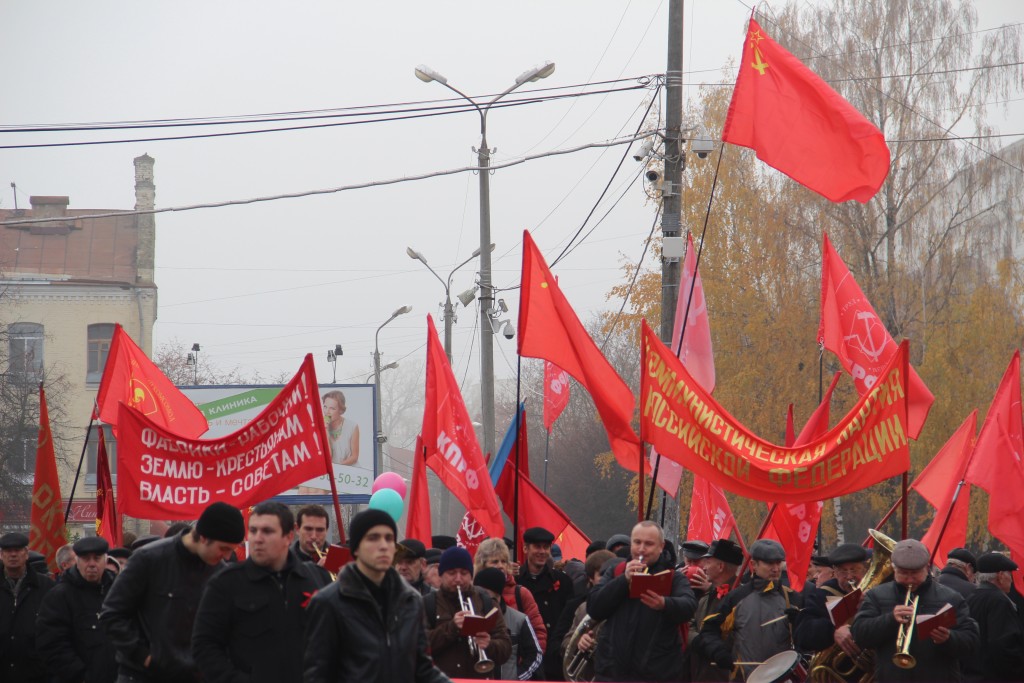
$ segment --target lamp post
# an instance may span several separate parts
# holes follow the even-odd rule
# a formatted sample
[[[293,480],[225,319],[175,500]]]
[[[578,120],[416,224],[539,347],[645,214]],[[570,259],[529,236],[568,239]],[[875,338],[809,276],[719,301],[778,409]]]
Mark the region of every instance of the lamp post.
[[[375,441],[375,466],[378,473],[382,472],[382,444],[387,440],[383,432],[381,418],[381,405],[380,376],[382,369],[380,364],[379,337],[380,330],[399,316],[411,312],[412,307],[407,305],[395,310],[387,320],[378,327],[375,334],[374,363],[375,393],[375,404],[377,419],[377,431]]]
[[[381,374],[385,371],[391,369],[396,369],[399,365],[398,361],[394,361],[380,367]],[[364,379],[364,384],[368,384],[371,377],[375,377],[375,373],[371,373]]]
[[[442,278],[429,264],[423,255],[411,247],[407,247],[406,252],[409,257],[422,263],[442,284],[445,290],[444,325],[444,349],[450,364],[452,360],[452,327],[454,320],[454,306],[451,299],[451,281],[454,273],[481,254],[481,248],[474,250],[470,257],[453,268],[446,279]],[[475,297],[475,292],[472,288],[458,295],[460,301],[465,308]],[[494,243],[489,243],[489,252],[494,250]]]
[[[199,343],[193,343],[191,350],[187,355],[186,366],[193,366],[193,384],[198,385],[197,377],[198,369],[198,358],[200,350],[200,346]]]
[[[424,65],[415,67],[415,76],[425,82],[436,81],[472,104],[479,114],[481,138],[479,149],[474,149],[478,154],[480,209],[480,343],[481,367],[481,393],[483,436],[483,447],[486,453],[493,453],[495,449],[494,386],[493,367],[493,344],[491,336],[490,313],[494,300],[494,295],[491,281],[490,228],[489,166],[491,151],[486,140],[486,117],[491,107],[506,95],[528,82],[534,82],[551,75],[555,69],[555,63],[548,61],[519,75],[511,86],[482,106],[463,92],[449,84],[446,77]]]
[[[342,345],[336,344],[334,349],[329,349],[327,352],[327,361],[332,364],[332,384],[336,384],[336,370],[337,358],[343,355]]]

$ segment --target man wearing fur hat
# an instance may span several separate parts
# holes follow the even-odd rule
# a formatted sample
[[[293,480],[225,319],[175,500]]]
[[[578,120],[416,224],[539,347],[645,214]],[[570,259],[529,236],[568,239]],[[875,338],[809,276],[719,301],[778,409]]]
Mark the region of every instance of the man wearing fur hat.
[[[246,535],[241,511],[219,500],[205,509],[193,529],[186,529],[177,535],[152,542],[136,551],[113,585],[103,604],[100,621],[116,651],[119,668],[118,683],[189,683],[199,680],[199,672],[191,653],[192,630],[202,591],[206,583],[235,551]]]
[[[962,680],[960,662],[974,656],[979,646],[978,624],[970,617],[967,603],[959,593],[933,580],[929,575],[930,553],[926,546],[914,539],[904,539],[895,545],[891,558],[894,571],[893,581],[879,586],[867,592],[852,625],[852,635],[861,648],[873,650],[875,655],[875,673],[877,681],[927,681],[931,682],[958,681]],[[907,604],[908,593],[917,600],[917,615],[933,615],[945,607],[955,610],[956,620],[952,628],[938,627],[925,639],[915,632],[909,643],[909,654],[916,659],[914,668],[900,668],[893,662],[899,629],[909,627],[913,621],[914,608]]]
[[[448,683],[447,677],[435,666],[427,649],[423,604],[420,594],[409,586],[392,566],[396,550],[397,527],[392,517],[383,510],[369,509],[356,514],[349,523],[348,541],[355,560],[342,567],[336,582],[318,592],[309,603],[307,618],[308,635],[303,662],[305,683],[334,683],[357,681],[387,683],[393,681],[413,681],[417,683]]]

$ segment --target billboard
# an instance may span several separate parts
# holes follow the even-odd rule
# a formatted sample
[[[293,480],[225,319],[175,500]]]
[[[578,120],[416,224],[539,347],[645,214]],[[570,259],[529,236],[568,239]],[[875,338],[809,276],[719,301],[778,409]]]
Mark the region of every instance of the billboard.
[[[377,430],[374,412],[375,385],[331,385],[318,385],[330,443],[335,481],[339,498],[344,503],[367,503],[371,494],[371,487],[377,474],[374,453],[374,436]],[[202,435],[204,439],[222,437],[241,429],[260,413],[281,390],[281,385],[244,385],[240,386],[197,386],[181,388],[182,392],[200,408],[209,423],[209,431]],[[283,493],[280,499],[289,503],[316,503],[327,504],[331,502],[330,482],[327,476],[320,476]]]

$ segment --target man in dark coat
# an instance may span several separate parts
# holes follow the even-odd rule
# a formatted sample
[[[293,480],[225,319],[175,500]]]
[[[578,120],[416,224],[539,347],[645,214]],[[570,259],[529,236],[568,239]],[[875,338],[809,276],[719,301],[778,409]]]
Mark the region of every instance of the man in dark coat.
[[[744,561],[744,555],[740,546],[728,539],[718,539],[712,542],[701,564],[710,585],[708,590],[699,598],[697,608],[688,630],[687,659],[690,671],[690,681],[728,681],[730,671],[720,669],[705,657],[699,643],[699,633],[704,620],[709,616],[718,612],[722,601],[730,591],[740,567]]]
[[[401,541],[397,549],[395,559],[395,567],[399,574],[418,592],[424,597],[436,590],[424,581],[424,575],[427,565],[425,544],[415,539],[408,539]]]
[[[598,635],[594,663],[597,681],[677,681],[683,679],[685,666],[682,656],[682,641],[680,629],[694,614],[697,602],[684,574],[675,571],[675,562],[665,550],[665,537],[661,527],[650,521],[642,521],[632,529],[630,549],[631,559],[607,570],[598,587],[587,596],[587,612],[594,620],[605,621]],[[672,572],[671,590],[668,596],[649,590],[636,599],[630,598],[630,584],[637,573],[655,574],[664,570]]]
[[[223,502],[215,502],[204,510],[195,527],[176,536],[155,541],[137,550],[114,583],[104,602],[100,620],[117,652],[119,683],[189,683],[199,680],[199,672],[191,653],[191,638],[196,611],[205,584],[224,563],[243,539],[245,531],[241,511]]]
[[[1017,611],[1008,594],[1013,583],[1013,572],[1018,570],[1018,565],[1005,555],[998,553],[988,553],[977,559],[979,586],[967,600],[971,615],[979,624],[981,645],[977,656],[969,663],[967,680],[988,682],[1019,681],[1024,677],[1024,631]]]
[[[859,544],[847,543],[838,546],[829,556],[829,563],[834,576],[816,589],[804,592],[804,609],[794,633],[794,641],[797,648],[804,653],[816,652],[836,645],[854,660],[861,654],[861,649],[851,635],[850,624],[834,625],[827,606],[829,599],[841,598],[855,590],[866,574],[869,557],[867,549]],[[858,671],[857,678],[863,673]]]
[[[347,683],[353,681],[368,683],[450,683],[448,678],[436,668],[428,652],[422,599],[416,591],[409,587],[392,567],[396,546],[396,524],[389,514],[370,508],[355,515],[350,522],[348,539],[355,560],[343,567],[336,582],[318,592],[310,601],[307,617],[307,640],[303,662],[305,672],[304,683]]]
[[[46,679],[42,656],[36,641],[37,616],[44,596],[54,585],[53,580],[28,566],[28,536],[15,532],[0,537],[0,560],[2,567],[0,578],[0,679],[5,683],[43,683]]]
[[[551,555],[551,547],[555,537],[550,531],[540,527],[532,527],[523,532],[525,562],[520,566],[516,575],[516,582],[530,590],[536,601],[548,633],[554,633],[563,609],[574,594],[574,583],[564,572],[553,568],[553,561]],[[559,655],[560,646],[555,638],[549,638],[544,659],[544,675],[546,680],[558,681],[562,678],[562,661]]]
[[[878,681],[926,681],[933,683],[961,680],[960,661],[973,657],[979,648],[979,632],[977,623],[971,618],[967,604],[959,593],[932,580],[928,571],[930,552],[921,542],[914,539],[905,539],[895,545],[891,558],[894,571],[894,581],[883,584],[867,592],[852,625],[852,635],[861,648],[873,650],[875,655],[875,676]],[[956,622],[951,628],[938,627],[926,638],[921,638],[916,626],[910,642],[909,653],[916,659],[916,666],[908,669],[900,668],[893,663],[899,629],[912,623],[913,607],[907,604],[908,591],[918,599],[917,610],[918,615],[933,615],[948,604],[955,610]]]
[[[85,537],[75,542],[73,548],[76,558],[75,565],[64,572],[61,580],[43,599],[37,622],[37,643],[40,651],[45,653],[45,666],[54,683],[113,683],[117,677],[115,653],[99,623],[99,615],[103,601],[116,577],[115,573],[106,567],[109,545],[105,539],[97,537]]]
[[[955,590],[965,598],[969,598],[977,588],[975,580],[975,574],[977,570],[977,561],[973,553],[964,548],[955,548],[948,553],[946,566],[941,570],[937,580],[941,584]]]
[[[242,680],[253,683],[301,683],[303,673],[301,653],[305,644],[306,606],[313,593],[330,582],[327,572],[311,563],[302,561],[288,548],[294,537],[294,518],[287,506],[277,502],[263,502],[253,508],[249,521],[249,556],[245,562],[229,564],[208,581],[201,599],[192,634],[192,653],[205,683],[232,683]]]

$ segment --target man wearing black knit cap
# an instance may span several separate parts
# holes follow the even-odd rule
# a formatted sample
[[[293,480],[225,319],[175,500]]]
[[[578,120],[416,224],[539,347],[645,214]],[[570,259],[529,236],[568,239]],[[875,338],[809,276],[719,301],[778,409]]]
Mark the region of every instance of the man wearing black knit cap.
[[[307,613],[307,640],[303,663],[305,683],[335,683],[339,681],[415,681],[419,683],[448,683],[448,678],[435,667],[427,651],[423,604],[420,595],[406,583],[392,566],[396,548],[397,527],[391,516],[381,510],[369,509],[355,515],[350,522],[348,540],[355,561],[343,567],[336,582],[316,594],[310,601]]]
[[[245,536],[244,524],[240,510],[222,502],[215,502],[205,509],[194,528],[172,537],[155,541],[136,551],[112,587],[103,604],[100,621],[116,651],[119,668],[118,683],[162,683],[199,681],[199,672],[191,654],[192,629],[200,597],[207,580],[221,567]]]

